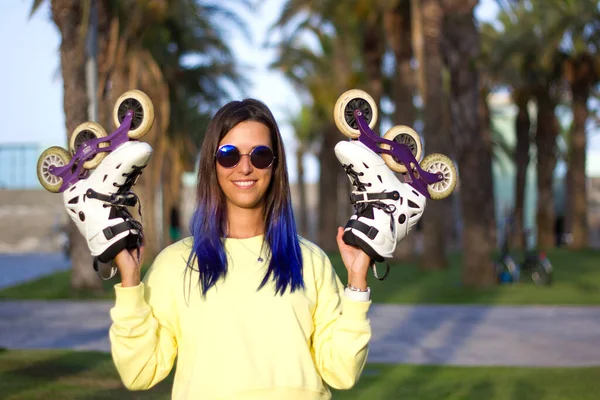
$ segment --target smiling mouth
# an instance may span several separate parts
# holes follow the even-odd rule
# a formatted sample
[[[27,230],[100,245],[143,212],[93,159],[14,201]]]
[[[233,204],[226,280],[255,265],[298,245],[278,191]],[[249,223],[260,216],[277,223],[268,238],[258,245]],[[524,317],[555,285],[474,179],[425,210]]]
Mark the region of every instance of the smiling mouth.
[[[233,184],[237,187],[243,189],[248,189],[253,187],[256,183],[256,181],[232,181]]]

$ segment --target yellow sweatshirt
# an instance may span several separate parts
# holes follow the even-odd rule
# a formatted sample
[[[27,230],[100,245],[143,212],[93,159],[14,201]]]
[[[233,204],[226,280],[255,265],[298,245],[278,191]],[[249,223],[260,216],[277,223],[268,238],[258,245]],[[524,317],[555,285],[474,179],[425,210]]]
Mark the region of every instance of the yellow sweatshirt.
[[[133,390],[148,389],[166,377],[177,360],[172,399],[312,400],[332,398],[328,386],[338,389],[349,389],[355,384],[366,362],[371,329],[367,314],[371,301],[356,301],[348,297],[326,254],[315,245],[301,238],[304,277],[306,289],[280,296],[274,294],[274,283],[257,290],[269,263],[263,250],[264,262],[257,262],[263,239],[263,235],[247,239],[226,239],[225,246],[229,262],[227,276],[210,289],[205,300],[200,294],[197,272],[186,271],[186,261],[191,249],[192,239],[186,238],[161,251],[140,286],[126,288],[116,284],[116,303],[110,312],[113,323],[110,332],[113,360],[126,387]]]

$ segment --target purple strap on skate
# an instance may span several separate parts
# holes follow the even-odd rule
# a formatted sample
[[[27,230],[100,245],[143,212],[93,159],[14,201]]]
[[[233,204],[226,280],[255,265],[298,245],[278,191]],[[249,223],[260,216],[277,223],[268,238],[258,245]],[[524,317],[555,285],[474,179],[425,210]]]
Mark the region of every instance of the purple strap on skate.
[[[408,146],[392,141],[386,139],[375,134],[369,127],[360,110],[355,110],[354,113],[360,133],[358,140],[373,151],[379,154],[387,154],[393,157],[405,166],[410,177],[410,181],[408,183],[427,198],[431,197],[426,187],[429,185],[443,180],[443,175],[430,173],[423,170],[408,147]],[[381,144],[387,144],[389,149],[380,148]]]
[[[132,110],[128,110],[120,126],[112,133],[108,137],[90,139],[84,142],[78,149],[68,164],[62,167],[58,167],[51,165],[47,171],[52,174],[63,179],[59,192],[61,193],[80,180],[87,178],[88,170],[83,169],[83,164],[101,152],[110,152],[114,150],[124,143],[130,140],[128,134],[134,114]],[[108,143],[108,147],[100,147],[100,143]]]

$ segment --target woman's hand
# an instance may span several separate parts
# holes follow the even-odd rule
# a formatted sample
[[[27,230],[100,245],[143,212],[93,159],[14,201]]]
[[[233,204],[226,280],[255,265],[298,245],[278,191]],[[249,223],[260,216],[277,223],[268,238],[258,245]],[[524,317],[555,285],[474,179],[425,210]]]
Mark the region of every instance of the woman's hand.
[[[363,290],[367,290],[367,275],[371,262],[370,257],[360,249],[356,247],[348,245],[342,239],[344,231],[343,227],[338,227],[337,242],[343,262],[348,272],[348,283],[357,288]]]
[[[130,287],[139,285],[141,281],[141,268],[144,252],[144,245],[141,248],[128,250],[126,249],[122,250],[116,257],[114,261],[119,271],[122,281],[122,287]],[[138,259],[138,250],[139,252],[139,262]]]

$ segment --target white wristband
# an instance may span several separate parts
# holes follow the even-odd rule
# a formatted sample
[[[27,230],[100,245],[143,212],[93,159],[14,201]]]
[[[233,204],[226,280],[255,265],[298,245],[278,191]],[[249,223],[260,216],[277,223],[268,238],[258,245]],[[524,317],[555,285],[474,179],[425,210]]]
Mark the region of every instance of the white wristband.
[[[367,291],[353,291],[346,287],[344,291],[345,296],[350,299],[356,301],[361,301],[366,302],[370,300],[370,288],[367,288]]]

